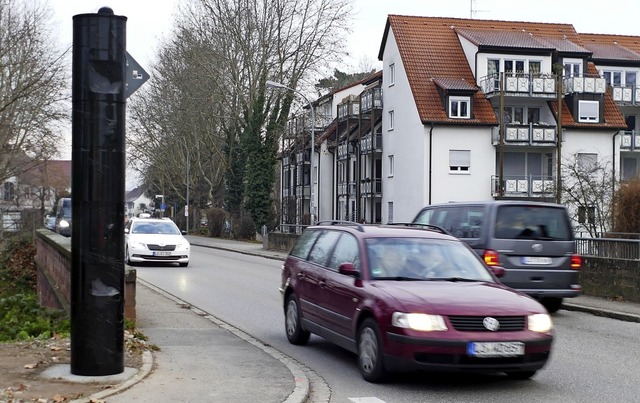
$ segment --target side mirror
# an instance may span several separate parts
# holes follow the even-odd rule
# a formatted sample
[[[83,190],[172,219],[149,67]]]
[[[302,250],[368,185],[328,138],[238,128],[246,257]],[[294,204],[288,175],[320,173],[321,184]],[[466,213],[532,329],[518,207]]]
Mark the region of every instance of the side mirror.
[[[181,230],[182,235],[187,235],[187,231],[185,230]]]
[[[490,269],[495,276],[499,278],[503,277],[505,274],[505,270],[503,267],[499,266],[489,266]]]
[[[351,276],[357,278],[359,278],[360,272],[354,267],[353,263],[347,262],[344,263],[340,264],[338,269],[339,273],[344,275]]]

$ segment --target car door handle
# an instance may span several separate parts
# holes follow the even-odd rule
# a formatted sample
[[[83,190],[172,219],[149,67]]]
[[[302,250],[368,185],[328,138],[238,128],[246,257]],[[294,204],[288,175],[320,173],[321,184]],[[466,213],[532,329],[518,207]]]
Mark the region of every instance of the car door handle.
[[[318,283],[319,287],[321,288],[325,288],[326,286],[326,282],[324,280],[320,280]]]
[[[299,280],[303,280],[305,278],[305,274],[303,272],[299,272],[297,275],[297,277]]]

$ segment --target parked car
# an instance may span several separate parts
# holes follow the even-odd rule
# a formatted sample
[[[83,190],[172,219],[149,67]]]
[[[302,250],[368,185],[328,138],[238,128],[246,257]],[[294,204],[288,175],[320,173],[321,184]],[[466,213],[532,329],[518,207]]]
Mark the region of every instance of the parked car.
[[[500,283],[497,278],[505,271],[497,266],[489,268],[465,243],[435,227],[428,229],[404,226],[380,226],[343,222],[322,222],[308,228],[302,233],[283,264],[280,290],[283,300],[286,336],[291,344],[304,345],[313,333],[357,354],[358,366],[364,379],[371,382],[383,381],[388,372],[412,370],[502,372],[513,378],[529,378],[545,365],[551,352],[553,337],[552,321],[546,309],[536,300]]]
[[[60,198],[57,203],[56,212],[55,232],[66,237],[70,237],[72,232],[72,198]]]
[[[190,253],[190,244],[184,236],[187,231],[181,231],[171,219],[167,218],[132,218],[125,224],[125,262],[130,265],[143,262],[166,263],[177,263],[182,267],[187,267],[189,263]]]
[[[557,311],[561,306],[563,298],[578,296],[582,291],[579,281],[579,271],[582,265],[582,259],[576,252],[576,245],[570,219],[566,209],[563,205],[551,203],[526,201],[488,201],[484,202],[461,202],[431,205],[421,210],[414,219],[413,223],[437,225],[467,243],[490,266],[500,266],[505,268],[505,275],[500,279],[502,283],[536,298],[552,313]]]

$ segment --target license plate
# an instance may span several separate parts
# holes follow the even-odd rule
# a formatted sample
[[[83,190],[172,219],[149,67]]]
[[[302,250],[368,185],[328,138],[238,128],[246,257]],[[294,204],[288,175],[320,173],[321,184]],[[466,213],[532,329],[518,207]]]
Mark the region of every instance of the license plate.
[[[549,265],[552,263],[552,259],[549,257],[528,257],[526,256],[522,258],[522,263],[526,265]]]
[[[525,348],[524,343],[520,342],[470,342],[467,346],[467,355],[478,357],[503,357],[524,355]]]
[[[153,254],[153,256],[170,256],[171,254],[171,252],[165,251],[154,251]]]

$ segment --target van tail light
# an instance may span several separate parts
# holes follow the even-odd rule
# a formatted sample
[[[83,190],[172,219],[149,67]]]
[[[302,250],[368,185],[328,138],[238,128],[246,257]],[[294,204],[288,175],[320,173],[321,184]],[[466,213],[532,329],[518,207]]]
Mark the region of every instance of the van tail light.
[[[580,255],[574,254],[572,254],[570,260],[570,267],[577,270],[581,268],[582,264],[582,260]]]
[[[495,266],[499,265],[499,257],[498,253],[494,250],[485,250],[483,254],[483,258],[486,265],[491,266]]]

